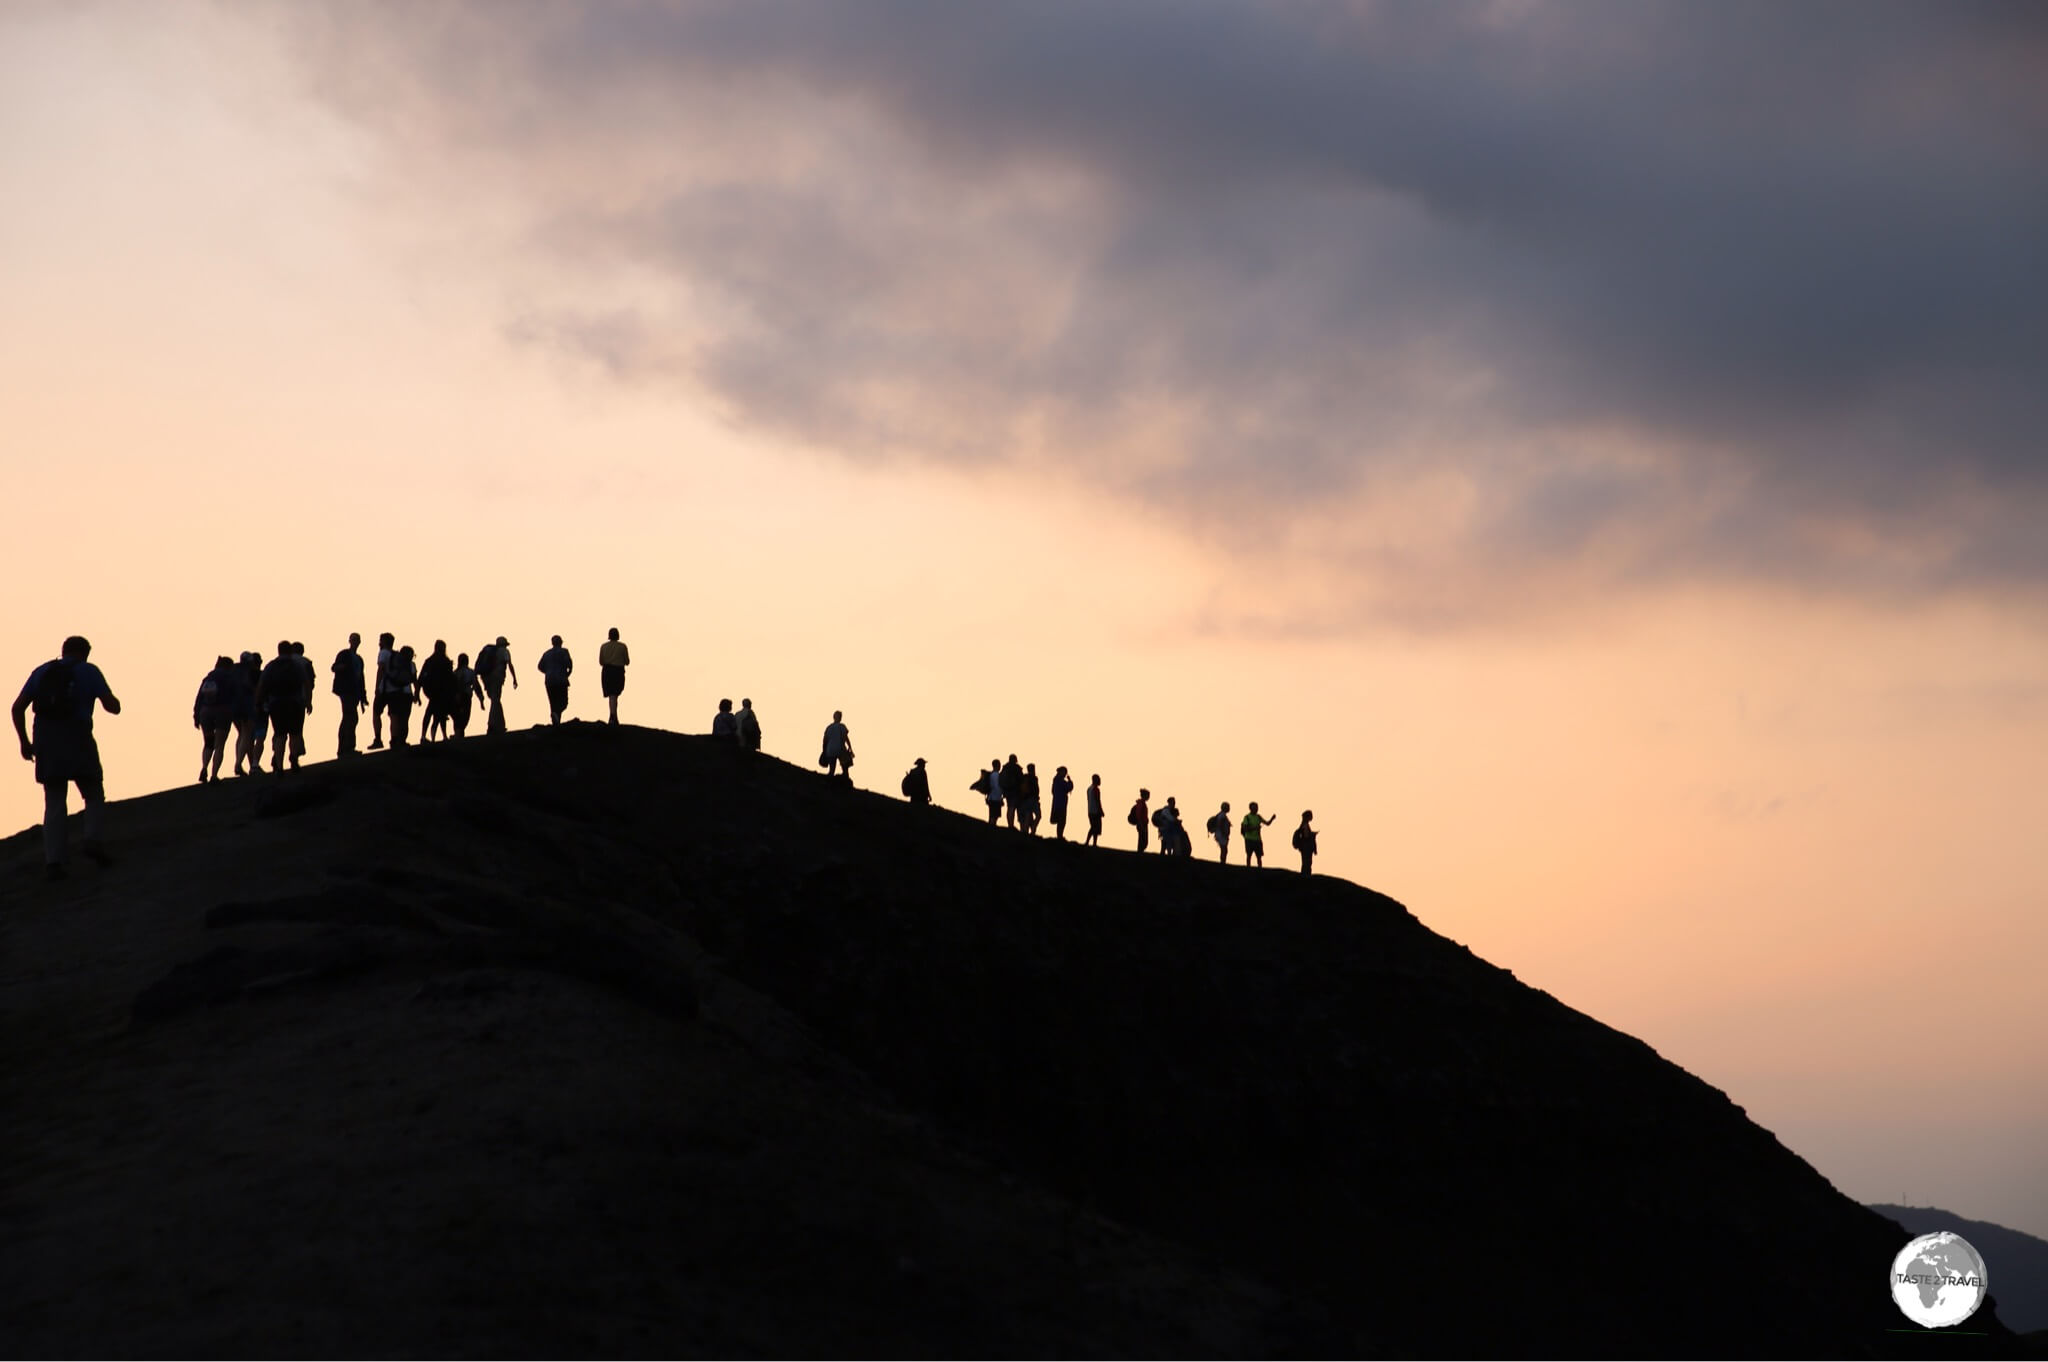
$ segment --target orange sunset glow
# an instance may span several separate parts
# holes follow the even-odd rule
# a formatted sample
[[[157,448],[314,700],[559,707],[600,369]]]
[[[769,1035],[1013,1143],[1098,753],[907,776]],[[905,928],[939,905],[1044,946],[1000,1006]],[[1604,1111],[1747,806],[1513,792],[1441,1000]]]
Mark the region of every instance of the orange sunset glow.
[[[1313,808],[1326,871],[1392,895],[1437,931],[1704,1077],[1856,1200],[1928,1204],[2048,1237],[2048,560],[2043,238],[2048,36],[1877,20],[1838,47],[1795,15],[1763,36],[1703,5],[1616,30],[1571,7],[987,7],[974,22],[852,4],[806,25],[761,6],[247,6],[179,3],[12,6],[0,19],[0,469],[6,479],[9,685],[82,633],[124,710],[95,720],[111,801],[194,781],[193,692],[215,657],[302,639],[320,675],[308,755],[335,755],[328,663],[352,631],[465,653],[506,634],[519,675],[512,725],[547,721],[536,661],[557,632],[578,660],[570,714],[599,720],[596,649],[612,626],[633,649],[625,722],[705,733],[721,698],[752,698],[771,754],[810,767],[833,709],[846,713],[862,788],[886,792],[922,756],[939,804],[979,816],[969,782],[997,755],[1104,777],[1112,849],[1132,844],[1120,814],[1142,785],[1195,816],[1257,800],[1283,834]],[[1661,60],[1745,70],[1741,97],[1689,98]],[[23,762],[0,791],[9,834],[40,822],[41,794]],[[1394,78],[1415,52],[1444,62],[1431,89]]]

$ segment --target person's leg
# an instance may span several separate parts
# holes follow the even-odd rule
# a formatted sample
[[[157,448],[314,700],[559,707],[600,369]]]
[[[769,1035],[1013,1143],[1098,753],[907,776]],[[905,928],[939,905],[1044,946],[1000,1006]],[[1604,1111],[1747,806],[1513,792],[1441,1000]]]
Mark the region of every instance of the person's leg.
[[[215,731],[215,738],[211,778],[217,781],[227,753],[227,749],[233,738],[232,723],[218,726]]]
[[[283,770],[289,742],[285,720],[282,711],[271,715],[271,769],[274,774]]]
[[[101,844],[101,832],[105,802],[103,778],[96,777],[78,782],[83,805],[82,830],[83,834],[81,849],[85,855],[103,864],[108,860]]]
[[[380,691],[373,699],[372,708],[373,738],[370,750],[380,750],[385,746],[384,739],[383,718],[388,706],[388,696]]]
[[[1307,875],[1312,873],[1313,852],[1304,851],[1301,853],[1302,859],[1302,874]]]
[[[391,743],[394,748],[408,746],[411,703],[410,697],[405,695],[394,695],[387,704],[391,725]]]
[[[608,697],[609,711],[609,723],[615,726],[618,722],[618,695],[612,695]]]
[[[65,862],[67,846],[68,783],[52,781],[44,784],[44,809],[43,828],[46,865],[60,866]]]
[[[340,701],[341,715],[338,732],[338,758],[356,755],[356,736],[360,710],[357,702],[345,698]]]
[[[498,687],[486,686],[486,691],[488,702],[487,725],[487,735],[503,733],[505,729],[505,721],[502,708],[502,682]]]

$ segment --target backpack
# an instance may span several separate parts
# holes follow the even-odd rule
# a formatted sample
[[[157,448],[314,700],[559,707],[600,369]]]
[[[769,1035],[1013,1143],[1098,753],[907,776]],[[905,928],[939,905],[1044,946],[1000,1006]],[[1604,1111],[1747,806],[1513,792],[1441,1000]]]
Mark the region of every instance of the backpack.
[[[1213,836],[1227,833],[1229,824],[1226,816],[1220,812],[1211,816],[1206,825],[1207,831]]]
[[[912,793],[912,782],[910,774],[906,773],[901,782],[901,793],[906,797],[910,797]]]
[[[33,698],[33,713],[40,718],[76,718],[74,691],[75,664],[59,658],[46,665],[39,675]]]
[[[495,670],[497,663],[497,650],[495,644],[488,644],[479,650],[476,656],[475,669],[480,675],[491,675]]]
[[[1143,826],[1144,820],[1142,810],[1142,803],[1135,803],[1127,815],[1127,821],[1133,826]]]

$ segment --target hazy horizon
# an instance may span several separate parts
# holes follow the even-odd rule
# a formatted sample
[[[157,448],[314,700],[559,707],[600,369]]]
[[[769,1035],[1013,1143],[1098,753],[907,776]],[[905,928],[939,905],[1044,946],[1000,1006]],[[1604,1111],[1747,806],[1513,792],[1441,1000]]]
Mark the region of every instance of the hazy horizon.
[[[0,655],[10,686],[81,632],[127,709],[96,723],[115,800],[193,780],[192,693],[215,655],[302,639],[321,676],[308,755],[334,754],[326,666],[351,631],[463,652],[505,633],[521,676],[513,725],[546,720],[534,660],[558,632],[579,660],[571,713],[597,718],[596,644],[616,625],[633,650],[626,720],[703,733],[720,698],[755,700],[771,752],[804,765],[833,709],[847,712],[861,787],[889,793],[916,756],[951,809],[993,754],[1104,776],[1111,847],[1140,784],[1202,821],[1221,799],[1319,825],[1325,870],[1395,896],[1436,930],[1701,1075],[1858,1201],[1932,1205],[2048,1238],[2048,861],[2039,852],[2048,751],[2047,316],[2048,23],[1995,6],[993,5],[943,16],[895,4],[260,8],[182,1],[16,6],[0,17],[0,272],[0,423],[16,596]],[[9,831],[41,816],[28,765],[0,789]]]

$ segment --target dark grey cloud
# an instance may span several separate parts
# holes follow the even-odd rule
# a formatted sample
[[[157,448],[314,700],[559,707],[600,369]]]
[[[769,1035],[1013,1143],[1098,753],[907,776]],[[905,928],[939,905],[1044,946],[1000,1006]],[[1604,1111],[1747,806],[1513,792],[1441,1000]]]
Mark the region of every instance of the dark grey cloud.
[[[1073,469],[1211,526],[1261,535],[1292,515],[1457,463],[1479,491],[1443,557],[1497,571],[1580,558],[1652,524],[1608,569],[1621,578],[1765,575],[1895,590],[2048,578],[2039,526],[2048,482],[2048,7],[1989,3],[1204,3],[1200,0],[819,0],[337,9],[299,35],[326,90],[397,143],[431,150],[438,182],[487,175],[525,200],[535,249],[640,280],[641,304],[579,298],[572,281],[513,325],[633,377],[635,355],[690,356],[687,368],[745,419],[852,452],[996,460],[1047,434]],[[1128,460],[1118,433],[1170,412],[1174,457]],[[698,327],[663,342],[661,317],[688,313]]]

